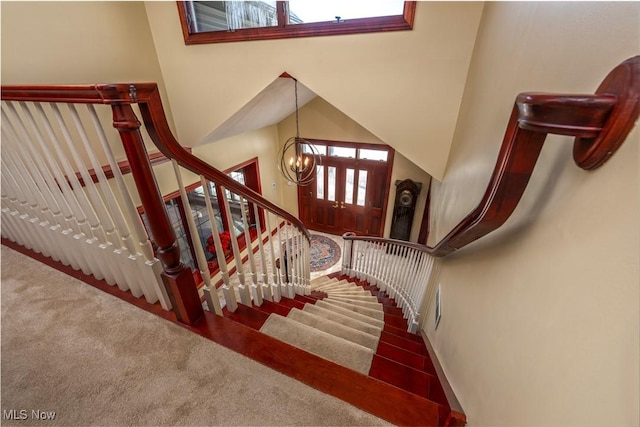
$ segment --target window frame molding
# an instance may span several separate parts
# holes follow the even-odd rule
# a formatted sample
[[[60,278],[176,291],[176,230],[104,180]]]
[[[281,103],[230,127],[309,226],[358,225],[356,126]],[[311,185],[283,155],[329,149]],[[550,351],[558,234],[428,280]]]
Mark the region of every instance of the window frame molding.
[[[412,30],[415,16],[416,1],[405,1],[403,15],[346,20],[340,23],[332,22],[305,23],[299,24],[285,24],[288,20],[288,7],[284,7],[285,1],[277,1],[278,19],[278,26],[240,29],[232,31],[215,31],[194,33],[190,32],[188,4],[184,1],[177,1],[178,13],[182,29],[185,45],[217,43],[243,41],[268,40],[290,38],[353,34],[394,31]]]

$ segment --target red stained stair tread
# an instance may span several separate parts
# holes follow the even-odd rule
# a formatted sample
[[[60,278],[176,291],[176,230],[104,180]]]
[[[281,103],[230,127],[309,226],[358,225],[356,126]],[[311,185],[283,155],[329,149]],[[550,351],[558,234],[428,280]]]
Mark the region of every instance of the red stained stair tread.
[[[374,355],[371,368],[369,372],[369,376],[393,385],[402,389],[426,398],[430,398],[431,381],[437,381],[435,377],[427,373],[407,366],[383,357],[376,354]]]
[[[256,330],[260,329],[268,317],[269,315],[263,312],[239,303],[238,308],[233,312],[229,311],[226,307],[223,310],[224,316],[239,323]]]
[[[380,341],[377,349],[376,354],[386,358],[397,362],[415,369],[433,374],[435,373],[429,359],[423,355],[413,352],[407,350],[384,341]]]

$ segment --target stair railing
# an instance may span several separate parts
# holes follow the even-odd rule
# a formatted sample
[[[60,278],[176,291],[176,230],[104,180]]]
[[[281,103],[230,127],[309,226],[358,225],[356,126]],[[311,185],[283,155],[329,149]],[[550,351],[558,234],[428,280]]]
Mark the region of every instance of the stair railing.
[[[416,333],[419,326],[421,303],[424,299],[427,288],[425,284],[429,281],[433,268],[435,258],[429,255],[424,246],[408,242],[374,237],[357,236],[353,233],[347,233],[343,235],[344,241],[344,247],[342,263],[342,274],[362,280],[376,286],[396,302],[408,324],[408,332]]]
[[[112,165],[113,154],[101,127],[81,119],[78,111],[72,103],[68,109],[62,109],[56,104],[15,102],[2,100],[2,233],[3,237],[51,258],[86,274],[90,274],[138,297],[144,296],[148,303],[159,302],[164,309],[171,309],[171,303],[160,279],[161,266],[154,257],[146,233],[128,192],[122,192],[124,178],[118,173],[113,177],[117,183],[113,188],[108,184],[102,169],[97,169],[97,184],[89,175],[89,164],[98,165],[98,155]],[[98,142],[95,147],[88,149],[88,135],[92,130]],[[87,114],[93,116],[96,110],[89,108]]]
[[[479,205],[471,212],[438,243],[425,249],[432,255],[438,257],[445,256],[492,232],[506,222],[517,206],[527,186],[548,133],[574,137],[573,156],[577,165],[586,170],[593,170],[603,165],[623,143],[637,120],[640,112],[640,56],[636,56],[621,63],[608,74],[593,95],[571,95],[540,93],[522,93],[517,96],[496,163],[487,188]]]
[[[204,294],[210,311],[220,314],[223,303],[232,311],[237,308],[236,292],[231,281],[231,273],[234,268],[239,281],[240,303],[260,305],[264,299],[279,300],[282,295],[308,294],[310,290],[310,234],[296,217],[191,154],[176,141],[169,129],[156,83],[59,86],[2,86],[2,237],[126,290],[138,297],[144,295],[151,304],[159,301],[165,309],[173,309],[179,321],[195,324],[204,314],[193,272],[182,263],[180,249],[150,162],[145,143],[149,138],[167,158],[172,161],[185,212],[193,212],[182,181],[182,168],[198,175],[205,191],[206,210],[210,218],[220,277],[223,283],[222,296],[216,289],[215,277],[211,277],[200,239],[193,239],[197,265],[204,283]],[[228,263],[221,243],[209,186],[210,181],[239,201],[243,234],[246,247],[242,249],[235,232],[230,233],[233,259]],[[127,158],[156,249],[154,257],[149,237],[133,201],[132,189],[128,188],[115,159],[114,149],[117,139],[113,135],[118,135]],[[198,236],[193,217],[187,214],[186,225],[194,236]],[[113,181],[106,177],[103,168],[104,163],[114,172]],[[285,254],[280,270],[276,266],[276,258]],[[133,107],[138,109],[145,125],[140,124]],[[255,222],[249,225],[250,212],[245,207],[252,209]],[[227,202],[225,216],[233,218]],[[249,265],[248,270],[242,260],[246,257]],[[118,132],[107,132],[108,125]]]
[[[415,245],[388,240],[354,236],[350,233],[344,234],[345,244],[343,270],[344,274],[372,277],[375,282],[391,288],[391,292],[398,294],[402,304],[408,305],[410,325],[418,320],[413,311],[422,304],[425,292],[414,292],[412,286],[414,273],[406,271],[397,272],[391,261],[393,257],[405,259],[408,267],[421,265],[412,263],[417,252],[435,257],[443,257],[475,241],[500,227],[512,214],[519,202],[527,186],[548,133],[575,137],[573,156],[578,166],[586,170],[593,170],[603,165],[623,143],[640,115],[640,56],[636,56],[621,63],[608,74],[593,95],[572,95],[540,93],[521,93],[516,98],[494,170],[482,199],[478,206],[471,212],[439,242],[433,246]],[[404,289],[398,290],[398,274],[411,279]],[[426,289],[430,277],[422,275],[419,287]],[[406,297],[413,300],[405,302]]]

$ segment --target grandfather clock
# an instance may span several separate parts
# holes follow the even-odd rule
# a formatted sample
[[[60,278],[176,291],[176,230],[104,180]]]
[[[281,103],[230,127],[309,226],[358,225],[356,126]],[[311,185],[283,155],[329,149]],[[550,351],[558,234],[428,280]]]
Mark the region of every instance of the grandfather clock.
[[[401,181],[396,181],[396,193],[390,235],[390,239],[395,239],[408,241],[410,237],[417,199],[423,183],[417,183],[409,179]]]

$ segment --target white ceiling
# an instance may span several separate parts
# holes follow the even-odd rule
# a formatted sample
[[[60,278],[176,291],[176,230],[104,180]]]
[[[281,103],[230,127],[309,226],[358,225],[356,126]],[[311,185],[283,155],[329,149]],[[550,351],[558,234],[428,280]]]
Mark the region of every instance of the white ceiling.
[[[288,77],[279,77],[259,93],[244,106],[198,143],[195,145],[203,145],[235,135],[273,125],[278,123],[295,112],[295,80]],[[315,98],[316,94],[298,81],[298,107],[300,108]]]

